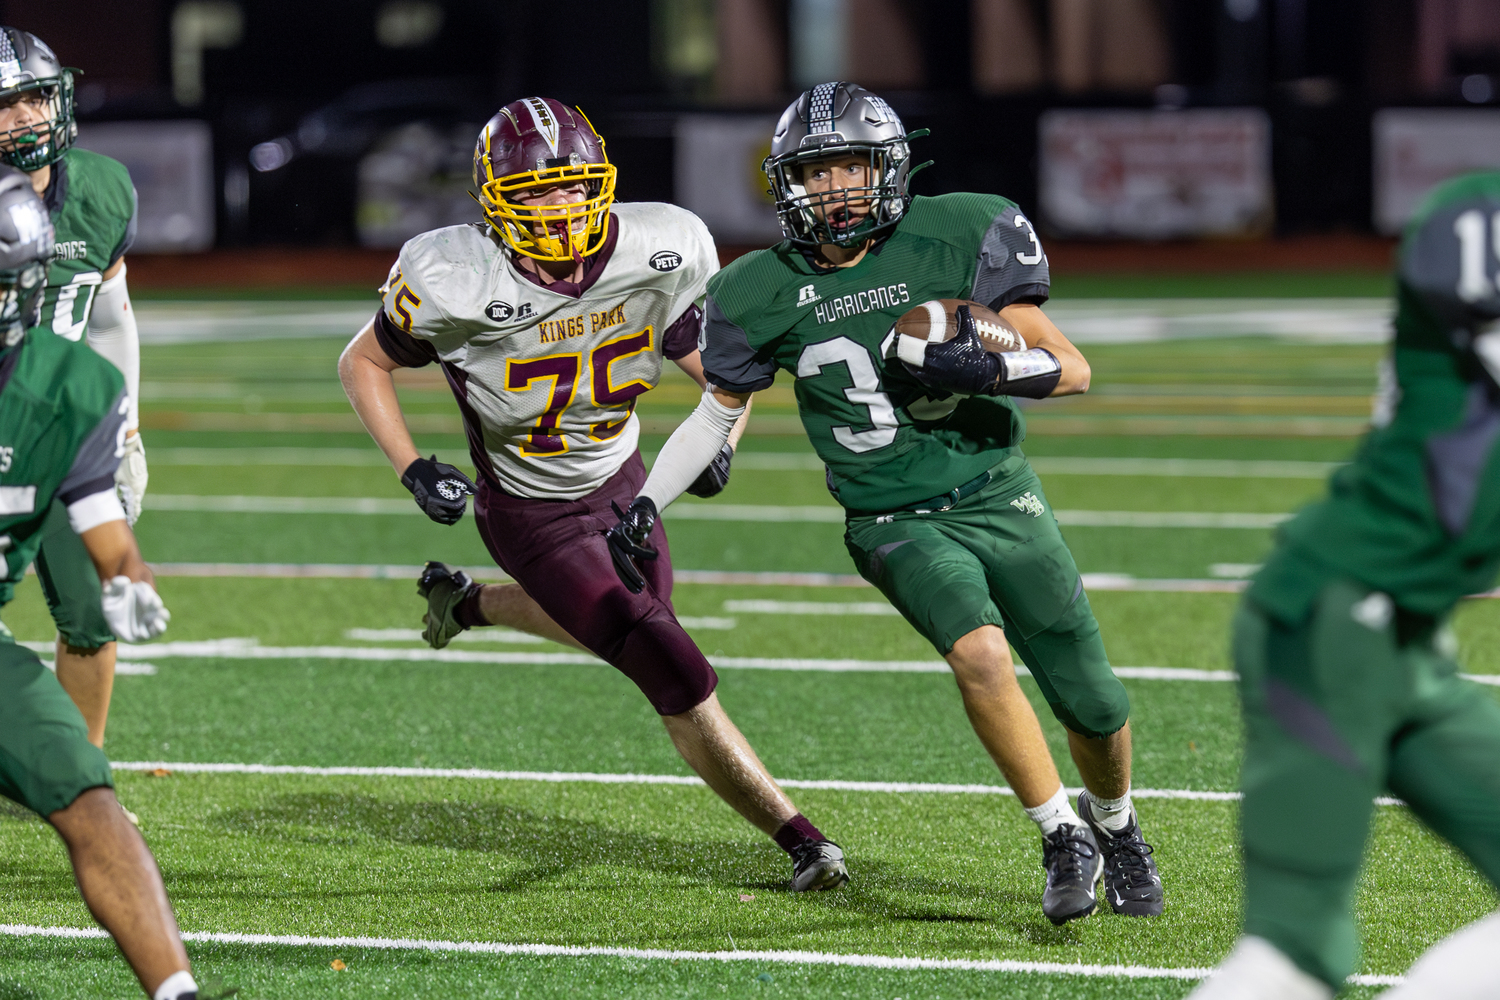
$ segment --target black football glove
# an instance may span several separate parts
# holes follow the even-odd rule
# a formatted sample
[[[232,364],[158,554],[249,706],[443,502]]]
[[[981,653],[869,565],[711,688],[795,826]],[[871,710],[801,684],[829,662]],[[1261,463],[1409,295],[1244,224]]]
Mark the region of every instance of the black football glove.
[[[611,505],[620,522],[606,533],[606,539],[617,574],[626,588],[635,594],[641,593],[647,583],[632,559],[656,560],[658,552],[650,546],[648,539],[657,519],[657,512],[653,501],[641,495],[632,501],[628,509],[623,511],[612,500]]]
[[[1043,348],[999,354],[986,351],[980,339],[969,306],[963,305],[956,310],[958,331],[950,341],[925,346],[922,367],[917,367],[902,361],[912,375],[929,388],[970,395],[1009,395],[1043,399],[1052,392],[1060,378],[1061,366],[1055,355]]]
[[[430,459],[418,458],[411,463],[401,477],[402,484],[411,491],[417,504],[432,520],[445,525],[452,525],[461,519],[466,509],[466,497],[476,493],[476,486],[463,472],[451,465],[437,461],[434,454]]]
[[[721,492],[726,487],[730,477],[731,463],[735,451],[727,442],[706,468],[687,489],[687,493],[702,498],[710,498]]]

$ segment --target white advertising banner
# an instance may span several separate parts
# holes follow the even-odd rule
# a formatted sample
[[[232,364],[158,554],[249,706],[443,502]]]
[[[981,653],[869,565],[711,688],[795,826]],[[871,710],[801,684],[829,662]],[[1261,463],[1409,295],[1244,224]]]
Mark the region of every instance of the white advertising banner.
[[[1381,109],[1373,118],[1374,168],[1374,224],[1379,231],[1392,235],[1399,233],[1425,194],[1434,186],[1454,176],[1479,169],[1500,169],[1500,110],[1477,109]]]
[[[201,120],[89,123],[81,124],[76,146],[114,158],[126,166],[138,195],[138,230],[132,252],[180,253],[208,250],[215,240],[215,209],[212,134],[209,125]]]
[[[712,115],[685,115],[678,119],[675,136],[675,191],[677,203],[701,217],[718,243],[769,245],[783,238],[760,166],[770,151],[770,139],[777,121],[776,117]]]
[[[1274,207],[1270,160],[1270,123],[1260,109],[1192,109],[1172,111],[1122,110],[1055,110],[1044,113],[1040,121],[1039,199],[1044,222],[1052,233],[1063,236],[1151,239],[1242,236],[1263,233],[1272,226]]]

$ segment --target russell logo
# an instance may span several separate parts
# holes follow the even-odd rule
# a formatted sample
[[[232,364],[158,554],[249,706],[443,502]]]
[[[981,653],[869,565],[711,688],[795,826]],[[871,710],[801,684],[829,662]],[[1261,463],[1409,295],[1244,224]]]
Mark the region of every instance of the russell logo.
[[[663,250],[652,256],[649,261],[649,265],[654,269],[660,272],[669,272],[681,266],[683,259],[681,254],[673,251]]]
[[[821,296],[816,291],[814,285],[811,284],[800,287],[797,305],[798,308],[808,305],[820,300]]]
[[[492,321],[502,322],[512,318],[515,309],[508,303],[500,301],[493,301],[485,307],[485,313]]]

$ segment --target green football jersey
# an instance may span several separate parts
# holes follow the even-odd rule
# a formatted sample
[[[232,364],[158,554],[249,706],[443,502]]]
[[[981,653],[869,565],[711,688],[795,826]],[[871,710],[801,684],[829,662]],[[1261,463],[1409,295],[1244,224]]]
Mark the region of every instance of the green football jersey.
[[[41,543],[41,528],[55,497],[67,505],[104,492],[113,498],[114,476],[125,434],[126,399],[121,372],[85,345],[31,331],[21,343],[0,358],[0,551],[5,557],[5,573],[0,582],[0,605],[8,602]]]
[[[44,196],[56,234],[55,255],[48,272],[48,285],[42,307],[39,327],[75,342],[85,333],[95,293],[105,274],[128,250],[136,235],[136,194],[126,168],[114,159],[73,147],[52,167],[53,175]]]
[[[1444,615],[1461,597],[1490,587],[1500,567],[1500,463],[1495,459],[1500,426],[1500,172],[1462,177],[1438,187],[1420,206],[1399,247],[1395,343],[1370,431],[1352,463],[1332,476],[1329,497],[1306,508],[1280,530],[1278,548],[1251,587],[1251,596],[1270,613],[1292,625],[1300,620],[1325,582],[1341,576],[1390,595],[1397,605],[1422,615]]]
[[[1008,397],[962,397],[929,391],[913,378],[895,355],[894,320],[923,301],[944,298],[972,299],[997,310],[1017,302],[1042,303],[1049,293],[1048,263],[1034,228],[1012,201],[992,195],[952,194],[915,198],[894,232],[853,267],[830,269],[814,265],[802,251],[788,243],[741,257],[709,280],[700,350],[709,381],[732,392],[752,392],[771,386],[778,369],[792,372],[800,415],[814,447],[827,467],[829,487],[844,507],[855,512],[888,512],[943,494],[1006,462],[1025,463],[1019,449],[1025,433],[1023,416]]]

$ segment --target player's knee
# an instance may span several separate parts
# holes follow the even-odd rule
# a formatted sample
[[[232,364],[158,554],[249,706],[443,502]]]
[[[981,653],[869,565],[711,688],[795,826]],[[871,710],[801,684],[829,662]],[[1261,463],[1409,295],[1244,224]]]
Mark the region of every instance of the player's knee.
[[[1130,708],[1128,696],[1118,680],[1113,680],[1113,684],[1068,693],[1068,700],[1050,704],[1055,717],[1069,730],[1090,739],[1098,739],[1110,736],[1122,729],[1128,721]]]
[[[657,615],[639,621],[622,643],[619,656],[609,660],[637,685],[656,711],[663,716],[681,715],[706,701],[716,688],[717,675],[708,661],[675,619],[665,615]]]

